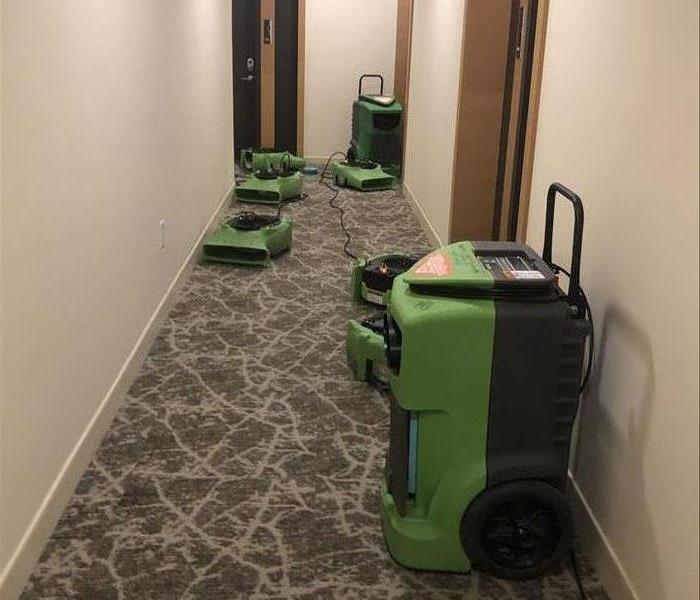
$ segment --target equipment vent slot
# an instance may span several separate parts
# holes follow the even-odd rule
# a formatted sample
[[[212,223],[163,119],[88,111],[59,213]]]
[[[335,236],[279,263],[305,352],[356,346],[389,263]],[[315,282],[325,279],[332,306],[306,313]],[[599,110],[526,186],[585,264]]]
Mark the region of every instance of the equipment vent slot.
[[[390,435],[389,448],[386,463],[385,478],[387,489],[393,498],[395,504],[400,515],[405,516],[409,493],[409,464],[410,430],[410,412],[401,408],[393,395],[390,399]]]
[[[587,331],[587,323],[579,320],[569,320],[563,337],[556,384],[557,394],[555,409],[556,413],[554,439],[557,444],[568,445],[570,441],[571,430],[578,410],[581,375]]]
[[[240,187],[236,189],[236,196],[241,199],[266,201],[273,202],[279,202],[280,197],[279,193],[271,191],[250,189],[248,188]]]
[[[400,113],[382,113],[373,115],[373,124],[375,128],[381,131],[392,131],[399,126],[401,117]]]
[[[363,181],[361,185],[363,190],[377,189],[381,189],[390,188],[393,184],[393,179],[388,177],[382,178],[371,179]]]
[[[205,258],[222,262],[241,264],[250,264],[252,265],[265,264],[269,258],[269,252],[265,250],[251,248],[214,245],[205,245],[203,248],[203,254]]]

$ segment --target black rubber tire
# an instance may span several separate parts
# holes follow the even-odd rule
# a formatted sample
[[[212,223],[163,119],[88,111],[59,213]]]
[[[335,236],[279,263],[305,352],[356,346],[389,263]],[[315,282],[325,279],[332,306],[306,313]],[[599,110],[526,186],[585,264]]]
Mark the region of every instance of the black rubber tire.
[[[539,577],[548,572],[567,555],[571,547],[573,536],[573,525],[571,513],[566,497],[559,490],[542,481],[528,480],[506,483],[484,492],[466,509],[461,524],[461,541],[474,569],[486,572],[503,579],[527,579]],[[527,560],[522,557],[518,562],[517,558],[535,550],[539,543],[538,555]],[[518,512],[525,520],[520,521],[512,515]]]

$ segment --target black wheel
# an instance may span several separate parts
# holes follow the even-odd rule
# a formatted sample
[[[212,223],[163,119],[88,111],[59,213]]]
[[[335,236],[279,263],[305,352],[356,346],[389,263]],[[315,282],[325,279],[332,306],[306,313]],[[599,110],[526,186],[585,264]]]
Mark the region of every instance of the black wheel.
[[[462,543],[466,553],[475,569],[487,572],[504,579],[527,579],[541,576],[548,571],[568,553],[572,543],[573,527],[570,510],[564,495],[549,484],[539,481],[520,481],[501,485],[485,492],[469,506],[462,520],[461,531]]]

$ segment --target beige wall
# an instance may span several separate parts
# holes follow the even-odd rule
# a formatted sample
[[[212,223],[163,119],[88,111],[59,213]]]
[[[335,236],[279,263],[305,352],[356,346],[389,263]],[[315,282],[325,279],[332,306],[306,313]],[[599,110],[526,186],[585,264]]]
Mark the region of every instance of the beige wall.
[[[684,600],[698,597],[698,6],[696,0],[665,3],[652,0],[608,2],[552,0],[550,11],[529,226],[532,245],[541,247],[545,190],[556,179],[580,192],[586,207],[583,271],[583,283],[592,302],[598,339],[596,376],[591,390],[584,399],[574,476],[633,589],[644,600]],[[611,561],[599,547],[598,565]],[[559,235],[561,256],[567,236]]]
[[[305,105],[304,152],[307,157],[315,158],[326,157],[335,151],[344,151],[348,149],[351,132],[351,105],[357,94],[358,77],[364,73],[377,73],[385,75],[385,94],[393,91],[393,81],[396,34],[397,0],[306,0]]]
[[[440,241],[445,244],[448,239],[454,153],[465,4],[464,0],[416,0],[414,9],[407,134],[404,183]]]
[[[60,472],[110,388],[196,240],[232,181],[232,114],[230,1],[224,0],[9,0],[2,2],[2,206],[1,248],[3,345],[0,443],[0,573],[6,568]],[[159,249],[159,220],[165,220],[165,248]]]

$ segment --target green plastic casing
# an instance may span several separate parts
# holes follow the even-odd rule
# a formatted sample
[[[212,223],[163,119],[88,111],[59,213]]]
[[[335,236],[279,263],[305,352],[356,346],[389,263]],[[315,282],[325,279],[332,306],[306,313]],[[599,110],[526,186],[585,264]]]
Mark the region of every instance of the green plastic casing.
[[[385,350],[385,345],[383,336],[370,330],[355,320],[350,320],[347,327],[346,344],[346,355],[348,364],[351,368],[356,379],[360,381],[369,381],[371,377],[383,383],[388,383],[388,369]]]
[[[365,169],[336,162],[334,166],[335,185],[354,188],[363,191],[373,191],[391,189],[395,187],[397,183],[397,177],[388,173],[379,165],[371,169]]]
[[[242,202],[262,204],[277,204],[284,201],[298,197],[303,193],[303,175],[297,171],[289,175],[282,175],[273,179],[265,179],[259,178],[254,175],[247,179],[235,188],[235,195],[238,200]]]
[[[301,170],[306,166],[306,162],[303,158],[285,151],[278,152],[268,148],[262,148],[260,149],[242,149],[240,153],[239,164],[245,171],[252,172],[263,170],[274,169],[279,171],[283,168],[287,168],[291,170]]]
[[[353,120],[352,147],[358,159],[374,161],[386,168],[393,169],[398,173],[400,170],[402,150],[402,128],[403,106],[397,101],[386,107],[360,98],[353,103]],[[379,124],[386,118],[391,120],[392,126],[388,127]]]
[[[293,220],[283,217],[277,225],[264,227],[255,231],[246,231],[234,229],[224,222],[214,231],[203,238],[202,258],[207,261],[244,265],[265,267],[271,265],[271,258],[290,248],[292,240]]]
[[[366,259],[358,258],[353,265],[351,273],[351,297],[353,301],[362,301],[362,285],[363,287],[362,274],[367,263]]]
[[[413,268],[395,279],[389,298],[388,310],[400,329],[402,337],[402,352],[399,369],[390,371],[389,384],[393,401],[417,417],[416,489],[407,506],[405,516],[401,516],[384,481],[381,490],[383,531],[389,552],[398,563],[411,568],[443,571],[466,572],[472,568],[460,541],[460,525],[465,509],[486,486],[486,452],[491,373],[495,324],[495,306],[492,300],[455,298],[412,291],[408,283],[424,283],[439,286],[491,288],[494,279],[475,257],[472,245],[468,242],[461,242],[441,249],[419,261]],[[450,268],[449,274],[430,274],[431,266]]]

